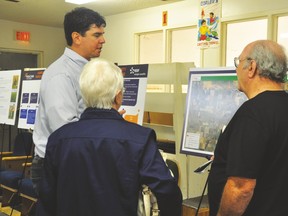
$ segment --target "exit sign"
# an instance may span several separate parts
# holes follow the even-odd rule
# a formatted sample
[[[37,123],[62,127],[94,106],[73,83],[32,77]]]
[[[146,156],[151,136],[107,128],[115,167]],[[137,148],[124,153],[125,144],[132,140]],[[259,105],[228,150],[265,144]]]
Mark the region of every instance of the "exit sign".
[[[26,32],[16,31],[16,40],[21,41],[30,41],[30,32]]]

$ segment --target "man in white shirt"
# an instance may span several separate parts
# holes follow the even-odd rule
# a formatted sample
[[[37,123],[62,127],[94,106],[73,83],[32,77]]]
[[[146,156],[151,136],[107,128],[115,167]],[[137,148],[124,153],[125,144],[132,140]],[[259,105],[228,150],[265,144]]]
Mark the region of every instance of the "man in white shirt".
[[[80,74],[84,65],[92,58],[100,56],[101,50],[105,41],[104,36],[104,30],[106,23],[103,17],[98,13],[89,9],[81,7],[73,10],[65,15],[64,24],[65,37],[69,48],[65,48],[64,54],[49,66],[45,71],[41,80],[40,93],[40,102],[33,133],[33,140],[35,144],[35,155],[32,163],[31,176],[36,193],[39,191],[39,184],[42,178],[43,166],[43,159],[45,155],[45,151],[49,135],[57,129],[65,124],[79,120],[81,114],[85,108],[80,92],[79,81]]]

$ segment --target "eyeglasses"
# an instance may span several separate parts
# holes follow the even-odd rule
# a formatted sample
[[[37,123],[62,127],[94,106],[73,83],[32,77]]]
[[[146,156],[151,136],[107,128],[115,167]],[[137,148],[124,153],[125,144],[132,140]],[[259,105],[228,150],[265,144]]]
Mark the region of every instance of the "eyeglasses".
[[[234,60],[234,64],[237,69],[241,61],[248,60],[250,61],[254,59],[251,59],[253,58],[247,57],[243,59],[238,58],[240,57],[235,57]]]

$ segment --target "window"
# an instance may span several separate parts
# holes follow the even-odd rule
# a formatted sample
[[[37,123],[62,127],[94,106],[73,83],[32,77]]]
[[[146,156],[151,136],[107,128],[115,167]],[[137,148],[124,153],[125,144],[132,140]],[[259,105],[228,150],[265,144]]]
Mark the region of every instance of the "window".
[[[200,50],[197,46],[197,27],[193,27],[195,28],[186,28],[171,30],[171,62],[194,62],[195,66],[200,66]]]
[[[282,16],[284,17],[279,17],[278,20],[278,24],[277,41],[278,43],[285,47],[286,51],[286,55],[288,55],[288,31],[287,26],[288,20],[288,16]]]
[[[159,63],[164,63],[164,59],[163,42],[163,32],[161,31],[156,31],[158,32],[144,33],[139,35],[139,62],[140,64]]]
[[[227,31],[226,58],[226,66],[234,66],[233,59],[241,54],[242,51],[245,46],[249,43],[256,40],[263,39],[267,39],[267,19],[261,19],[259,20],[247,21],[243,22],[239,22],[235,23],[227,24]]]

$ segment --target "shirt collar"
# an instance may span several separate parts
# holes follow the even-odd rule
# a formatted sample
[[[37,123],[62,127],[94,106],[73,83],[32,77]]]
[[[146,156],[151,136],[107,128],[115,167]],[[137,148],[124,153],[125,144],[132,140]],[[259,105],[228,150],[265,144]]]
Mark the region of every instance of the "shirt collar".
[[[123,120],[123,118],[119,113],[119,112],[112,108],[113,109],[104,109],[92,108],[90,107],[86,109],[85,110],[82,114],[80,120],[91,119],[116,119]]]
[[[87,63],[89,61],[83,57],[76,52],[71,49],[67,47],[66,47],[64,52],[64,56],[65,55],[73,61],[77,63],[78,64],[82,65]]]

